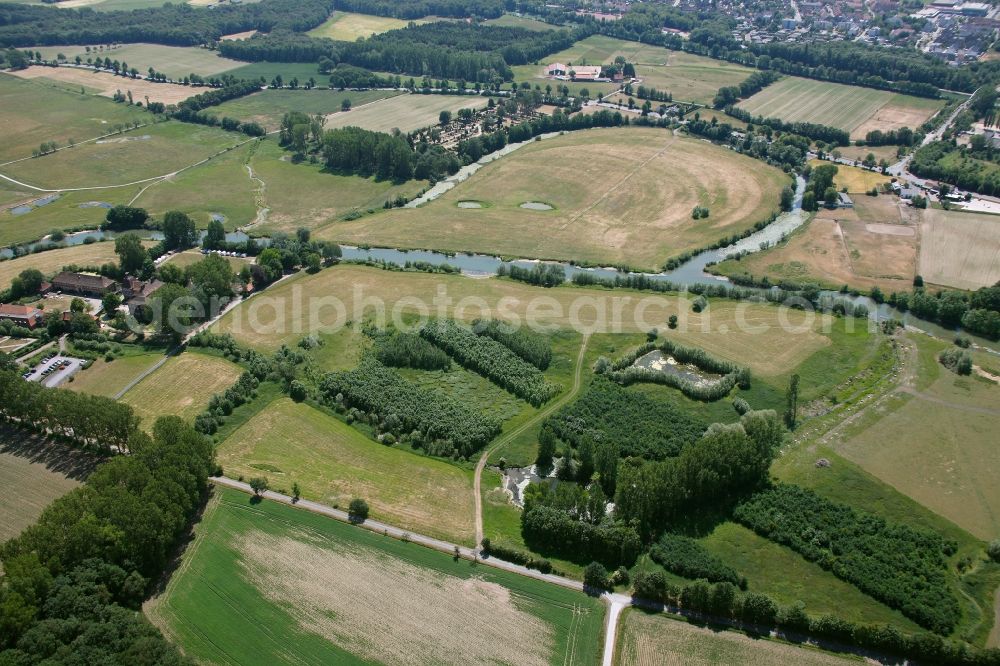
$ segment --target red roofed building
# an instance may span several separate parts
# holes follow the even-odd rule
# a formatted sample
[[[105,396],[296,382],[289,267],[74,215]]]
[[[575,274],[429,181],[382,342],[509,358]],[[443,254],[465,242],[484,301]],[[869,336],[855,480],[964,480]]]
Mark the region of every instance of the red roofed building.
[[[10,321],[16,324],[33,330],[42,321],[43,315],[42,311],[33,307],[21,305],[2,304],[0,307],[0,320],[6,321]]]

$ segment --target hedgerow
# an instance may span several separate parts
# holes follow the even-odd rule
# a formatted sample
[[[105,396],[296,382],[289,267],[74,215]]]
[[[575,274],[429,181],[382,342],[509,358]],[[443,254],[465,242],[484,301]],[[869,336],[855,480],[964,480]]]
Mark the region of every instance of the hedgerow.
[[[736,508],[733,515],[736,520],[762,536],[792,549],[878,600],[898,610],[925,628],[945,635],[951,632],[960,618],[960,609],[948,586],[946,557],[955,551],[957,545],[932,532],[890,522],[875,515],[856,511],[848,506],[832,502],[809,490],[797,486],[784,484],[757,494]]]
[[[650,549],[650,558],[668,571],[689,579],[704,579],[710,582],[729,582],[742,588],[746,589],[746,579],[709,552],[694,539],[666,532]]]
[[[538,407],[559,393],[560,387],[546,381],[540,370],[523,360],[504,345],[488,337],[480,336],[450,320],[440,320],[427,324],[421,331],[421,335],[446,352],[464,367],[480,374],[517,396]]]
[[[489,337],[499,342],[523,359],[543,371],[547,369],[551,363],[552,353],[550,342],[545,336],[523,328],[515,328],[497,320],[476,320],[473,324],[473,330],[476,334]]]
[[[360,409],[374,417],[382,429],[401,439],[405,436],[413,444],[438,455],[454,453],[467,456],[480,449],[501,431],[501,423],[499,419],[476,412],[448,396],[411,384],[395,371],[381,364],[374,357],[366,355],[355,370],[329,373],[320,381],[320,390],[326,403],[335,406]]]

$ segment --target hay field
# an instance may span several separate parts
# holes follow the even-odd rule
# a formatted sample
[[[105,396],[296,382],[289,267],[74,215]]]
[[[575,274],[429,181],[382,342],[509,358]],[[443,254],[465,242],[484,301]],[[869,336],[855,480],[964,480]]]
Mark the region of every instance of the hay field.
[[[90,191],[68,192],[42,206],[35,207],[27,213],[15,215],[8,210],[0,210],[0,246],[36,240],[46,235],[53,229],[96,229],[104,221],[107,210],[93,203],[126,204],[140,191],[141,185]],[[33,191],[26,191],[26,196],[20,198],[19,203],[25,204],[45,198],[45,193]]]
[[[397,129],[404,133],[438,124],[440,111],[449,110],[454,114],[461,108],[484,109],[488,102],[487,98],[474,95],[463,96],[410,94],[397,96],[342,113],[336,113],[327,117],[326,128],[331,129],[350,126],[354,126],[373,131],[388,132]]]
[[[626,264],[638,269],[659,269],[668,258],[707,245],[748,228],[778,210],[780,191],[789,178],[779,170],[698,139],[681,138],[661,129],[620,128],[579,131],[529,145],[489,165],[430,204],[414,209],[398,209],[373,217],[328,226],[317,234],[330,240],[400,247],[471,251],[507,256],[581,261],[607,265]],[[690,216],[696,204],[710,208],[710,217],[695,221]],[[520,208],[524,202],[544,202],[555,210],[542,211]],[[485,203],[480,209],[458,208],[463,199]]]
[[[859,663],[855,659],[768,639],[756,639],[735,631],[719,630],[698,626],[660,614],[649,614],[637,609],[626,609],[620,619],[618,642],[614,662],[616,666],[703,666],[741,664],[749,666],[762,666],[766,664],[795,664],[799,666],[835,666]]]
[[[901,207],[893,196],[872,197],[855,196],[855,209],[821,210],[806,225],[795,232],[786,243],[744,257],[739,260],[727,260],[715,266],[713,270],[723,275],[751,274],[758,277],[767,276],[773,280],[813,281],[836,290],[845,284],[862,290],[877,286],[887,292],[910,289],[916,270],[919,235],[917,215],[912,209]]]
[[[264,182],[263,203],[269,210],[264,223],[254,229],[256,233],[269,234],[282,231],[292,233],[300,227],[314,228],[356,210],[361,212],[380,210],[386,201],[394,200],[399,194],[410,198],[426,186],[426,181],[411,181],[398,185],[390,181],[377,181],[373,178],[332,174],[324,171],[322,165],[294,164],[289,160],[289,154],[271,140],[260,143],[250,162],[255,176]]]
[[[934,209],[923,210],[922,238],[918,271],[927,282],[971,290],[996,283],[1000,278],[1000,216]]]
[[[845,186],[849,194],[865,194],[877,186],[889,183],[893,177],[858,167],[839,164],[835,164],[838,170],[834,178],[834,185],[839,192]],[[832,163],[823,160],[813,159],[808,162],[813,168]],[[856,202],[859,197],[853,197]]]
[[[23,529],[36,522],[44,509],[54,500],[80,485],[99,460],[82,451],[44,439],[35,434],[13,429],[3,425],[0,429],[0,483],[4,489],[5,499],[0,504],[0,544],[18,535]]]
[[[538,20],[523,16],[519,16],[512,14],[504,14],[499,17],[494,19],[489,19],[484,22],[488,25],[507,27],[516,27],[539,32],[558,29],[557,26]]]
[[[180,79],[192,73],[207,77],[217,75],[244,66],[244,62],[222,57],[215,51],[196,46],[184,47],[145,43],[129,43],[95,52],[92,44],[91,53],[87,53],[84,45],[70,46],[33,47],[32,50],[40,51],[45,59],[53,60],[61,52],[71,63],[78,54],[86,64],[87,57],[101,57],[128,63],[129,67],[134,67],[144,75],[150,66],[172,79]]]
[[[246,163],[255,151],[255,144],[251,142],[217,157],[207,163],[155,183],[144,189],[133,205],[144,207],[153,215],[160,216],[170,210],[179,210],[191,216],[200,228],[206,228],[214,213],[223,215],[226,229],[231,230],[250,223],[256,218],[257,210],[255,199],[259,184],[252,180],[246,168]]]
[[[176,104],[198,93],[202,89],[169,83],[157,83],[144,80],[121,77],[108,72],[68,67],[57,67],[31,66],[25,69],[12,72],[15,76],[22,78],[73,89],[83,88],[89,93],[111,98],[120,90],[124,95],[131,91],[135,101],[145,102],[147,98],[151,101],[167,104]],[[144,122],[150,120],[149,114],[142,114],[141,118]]]
[[[334,11],[324,23],[305,33],[311,36],[343,41],[354,41],[391,30],[405,28],[410,21],[388,17],[384,17],[339,11]],[[414,23],[421,24],[431,22],[425,19],[416,19]]]
[[[915,128],[943,107],[944,100],[931,100],[866,88],[793,77],[785,77],[737,105],[757,116],[776,117],[788,122],[800,121],[823,124],[848,131],[852,138],[863,138],[868,131],[879,129],[884,131],[906,127]]]
[[[292,111],[299,111],[312,115],[319,114],[328,115],[340,112],[342,103],[345,99],[350,101],[354,107],[402,94],[393,90],[349,91],[343,92],[319,89],[308,90],[268,89],[248,96],[228,101],[211,108],[211,114],[221,118],[226,116],[246,121],[256,121],[270,131],[278,129],[285,113]]]
[[[10,165],[2,169],[5,175],[34,186],[52,189],[91,187],[111,188],[166,174],[187,167],[245,140],[238,135],[215,128],[172,121],[139,128],[66,150]],[[91,198],[104,196],[103,192],[90,192]]]
[[[921,336],[914,335],[909,337],[921,354],[919,395],[897,395],[880,409],[875,420],[862,430],[835,442],[837,451],[886,483],[981,539],[990,540],[1000,533],[1000,464],[997,447],[996,430],[1000,414],[1000,385],[975,377],[961,377],[940,366],[935,360],[938,353],[949,345]]]
[[[0,96],[3,100],[0,110],[0,118],[6,130],[4,141],[0,143],[0,162],[27,157],[44,141],[54,141],[65,146],[70,139],[81,141],[105,134],[117,124],[149,119],[144,111],[85,94],[73,93],[0,72]],[[43,68],[50,73],[50,68]]]
[[[153,352],[143,352],[116,359],[109,363],[102,358],[98,359],[91,367],[74,375],[71,381],[62,386],[67,389],[106,397],[113,397],[130,383],[164,357],[161,353]]]
[[[170,359],[166,363],[127,392],[120,400],[132,406],[145,429],[150,429],[159,416],[176,415],[190,422],[206,408],[212,395],[225,390],[235,383],[243,371],[240,367],[222,358],[192,351],[188,351]]]
[[[574,321],[595,332],[644,332],[655,326],[664,332],[669,314],[679,314],[679,327],[669,335],[672,339],[702,347],[714,354],[748,365],[757,374],[772,376],[789,372],[816,351],[829,348],[832,341],[819,330],[833,320],[794,310],[786,311],[770,305],[716,300],[701,314],[692,313],[689,300],[674,294],[654,296],[626,290],[607,291],[567,286],[547,290],[508,280],[386,271],[357,265],[341,265],[317,273],[290,279],[231,310],[211,329],[217,333],[231,333],[239,342],[264,350],[274,350],[282,344],[292,344],[309,333],[328,334],[340,329],[348,319],[356,323],[370,318],[379,325],[407,313],[439,312],[436,298],[453,299],[442,307],[443,315],[464,321],[495,316],[524,324],[529,316],[535,327],[570,328]],[[782,320],[787,321],[791,330],[783,331]]]
[[[372,517],[418,532],[469,545],[474,541],[474,530],[470,472],[451,464],[378,443],[342,421],[312,407],[280,398],[239,428],[218,446],[218,460],[229,477],[267,476],[272,486],[290,491],[293,482],[298,482],[305,498],[344,509],[353,497],[365,497],[372,509]]]
[[[98,265],[109,262],[118,261],[114,251],[114,242],[100,242],[87,245],[80,245],[46,251],[0,262],[0,289],[5,289],[10,286],[11,281],[24,270],[31,268],[37,269],[47,276],[57,273],[66,265],[74,264],[82,266]]]
[[[576,592],[464,561],[412,544],[397,541],[323,517],[266,500],[253,506],[246,494],[218,489],[182,562],[163,595],[146,606],[148,616],[191,657],[202,663],[314,663],[412,665],[432,663],[553,665],[592,664],[598,660],[604,611],[601,602]]]

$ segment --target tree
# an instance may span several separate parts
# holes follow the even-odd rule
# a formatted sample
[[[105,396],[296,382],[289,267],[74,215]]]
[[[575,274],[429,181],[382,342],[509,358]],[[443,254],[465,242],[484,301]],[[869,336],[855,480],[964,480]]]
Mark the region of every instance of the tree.
[[[269,486],[268,478],[264,477],[254,477],[250,479],[249,484],[256,497],[259,497],[268,490]]]
[[[797,406],[798,396],[799,374],[793,374],[786,392],[786,411],[784,416],[785,422],[789,429],[794,429],[797,421]]]
[[[168,335],[178,341],[191,327],[197,313],[194,308],[197,304],[189,291],[181,285],[168,283],[156,291],[150,301],[150,307],[157,330],[162,335]]]
[[[367,520],[369,513],[369,506],[365,500],[358,498],[353,498],[349,504],[348,513],[349,520],[353,523],[360,524]]]
[[[609,589],[608,573],[605,567],[598,562],[594,561],[587,565],[584,570],[583,578],[584,586],[596,591],[603,591]]]
[[[298,380],[293,380],[290,385],[289,394],[292,399],[297,402],[301,402],[305,400],[307,396],[307,389],[305,384]]]
[[[105,313],[110,317],[122,303],[122,296],[113,292],[107,292],[102,299],[102,306]]]
[[[281,259],[281,255],[280,251],[274,248],[267,248],[257,257],[257,265],[263,270],[264,283],[256,286],[263,286],[280,278],[283,273],[284,269]],[[255,278],[255,285],[258,280]]]
[[[132,229],[142,228],[148,219],[148,214],[146,210],[142,208],[122,205],[117,205],[109,210],[106,215],[106,228],[117,231]]]
[[[813,211],[817,210],[816,197],[814,193],[811,190],[804,193],[803,198],[802,206],[803,210],[808,211]]]
[[[549,471],[551,468],[556,449],[556,437],[550,428],[544,427],[540,430],[538,441],[539,445],[538,452],[536,459],[536,464],[539,470]]]
[[[298,482],[293,482],[292,487],[292,498],[293,502],[297,502],[300,498],[300,488]]]
[[[44,275],[37,269],[30,268],[24,270],[16,277],[11,281],[11,299],[15,300],[25,296],[33,295],[38,293],[44,280]]]
[[[579,455],[580,463],[576,472],[577,479],[580,483],[587,484],[590,480],[595,470],[594,455],[594,443],[590,437],[585,437],[582,441],[579,447]]]
[[[71,301],[70,306],[70,311],[73,313],[81,313],[86,312],[88,308],[86,301],[78,297],[74,297]]]
[[[135,274],[142,270],[149,257],[147,251],[143,247],[140,237],[134,233],[128,233],[118,236],[115,240],[115,252],[119,259],[119,265],[123,273],[128,274]]]
[[[194,246],[197,238],[195,222],[183,212],[177,211],[170,211],[165,214],[162,227],[164,237],[163,244],[166,251],[183,250]]]
[[[185,273],[192,286],[192,293],[198,300],[207,305],[214,299],[229,299],[233,296],[232,286],[234,278],[231,264],[225,259],[217,255],[210,255],[199,261],[187,267]]]
[[[209,222],[206,234],[202,242],[202,247],[206,249],[213,250],[224,247],[226,240],[226,234],[224,226],[221,220],[214,219]]]
[[[676,329],[678,322],[678,315],[670,315],[668,319],[668,327],[671,329]]]
[[[1000,563],[1000,539],[994,539],[989,545],[987,551],[989,557],[994,561]]]
[[[794,199],[794,192],[792,188],[786,185],[781,192],[780,205],[781,211],[790,211],[793,205]]]

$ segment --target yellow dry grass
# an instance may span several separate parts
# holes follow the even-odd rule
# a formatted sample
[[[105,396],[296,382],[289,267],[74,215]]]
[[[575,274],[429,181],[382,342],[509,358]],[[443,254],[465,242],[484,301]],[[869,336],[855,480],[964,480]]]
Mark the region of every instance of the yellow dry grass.
[[[849,193],[867,193],[875,187],[890,182],[892,177],[858,167],[836,164],[838,171],[834,179],[835,187],[839,190],[846,187]],[[818,159],[810,160],[809,164],[814,167],[830,163]]]
[[[553,642],[552,629],[543,621],[519,607],[519,601],[508,588],[478,579],[461,579],[395,559],[383,553],[346,544],[336,547],[307,541],[307,533],[297,539],[252,532],[240,537],[235,544],[240,553],[243,574],[268,600],[285,607],[293,606],[301,630],[319,635],[360,658],[392,666],[418,666],[424,664],[517,664],[527,666],[548,666]]]
[[[118,90],[124,94],[131,91],[135,100],[144,102],[146,97],[151,101],[176,104],[198,93],[198,89],[171,83],[156,83],[143,80],[125,78],[108,73],[68,67],[52,67],[32,66],[25,69],[10,72],[16,76],[28,79],[42,78],[84,87],[96,91],[102,96],[111,98]]]
[[[79,482],[47,468],[45,464],[40,462],[32,462],[29,458],[0,450],[0,483],[4,489],[5,499],[0,505],[0,544],[16,536],[25,528],[34,523],[48,504],[78,486]],[[22,433],[5,429],[0,432],[1,437],[23,437]],[[0,449],[4,442],[0,440]]]
[[[31,268],[37,269],[47,276],[60,271],[62,267],[73,264],[80,266],[99,265],[117,260],[114,250],[114,242],[100,242],[87,245],[80,245],[42,252],[0,262],[0,288],[7,288],[14,277],[24,270]]]
[[[243,371],[240,367],[224,359],[195,352],[185,352],[179,356],[172,358],[126,393],[120,400],[130,405],[141,419],[143,428],[150,429],[155,419],[161,416],[176,415],[190,422],[206,407],[212,395],[233,385]]]
[[[403,327],[403,314],[446,316],[464,320],[493,316],[524,325],[530,321],[534,326],[610,332],[644,332],[655,327],[667,332],[666,322],[671,313],[679,316],[678,328],[668,333],[672,339],[702,347],[714,354],[748,365],[756,373],[772,376],[790,371],[814,352],[831,343],[818,329],[831,320],[818,315],[757,303],[712,300],[711,307],[700,314],[692,313],[690,299],[679,295],[642,293],[625,290],[610,291],[566,286],[546,290],[510,280],[474,279],[462,276],[391,272],[364,266],[344,265],[286,281],[238,306],[219,321],[213,331],[233,334],[239,342],[270,351],[283,344],[293,345],[305,335],[336,332],[348,321],[397,321]]]
[[[669,258],[747,229],[777,210],[781,188],[789,182],[780,170],[704,141],[678,137],[661,129],[619,128],[580,131],[529,145],[489,165],[435,201],[416,209],[400,209],[351,222],[335,223],[317,233],[331,240],[402,247],[476,251],[511,256],[621,264],[650,269],[659,267]],[[696,205],[709,208],[710,217],[694,221],[690,212]],[[542,211],[520,208],[526,202],[544,202],[555,209]],[[463,199],[483,202],[482,209],[458,208]]]
[[[923,212],[919,272],[926,282],[964,289],[973,289],[994,284],[1000,279],[1000,216],[933,209],[928,209]]]
[[[755,639],[735,631],[715,630],[690,624],[660,615],[650,615],[634,609],[627,609],[622,619],[615,662],[616,666],[700,666],[740,664],[744,666],[791,664],[798,666],[839,666],[858,662],[828,653],[767,639]]]

